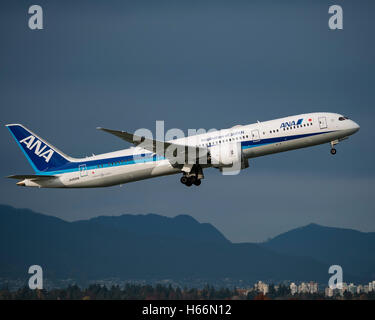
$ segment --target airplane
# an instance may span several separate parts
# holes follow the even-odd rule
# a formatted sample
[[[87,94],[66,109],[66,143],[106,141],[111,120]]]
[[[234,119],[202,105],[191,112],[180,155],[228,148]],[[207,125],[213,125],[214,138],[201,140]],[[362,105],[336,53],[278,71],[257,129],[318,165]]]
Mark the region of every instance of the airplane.
[[[123,131],[102,128],[98,129],[116,136],[134,145],[130,148],[118,151],[82,158],[73,158],[65,154],[21,124],[10,124],[6,126],[25,155],[35,172],[34,174],[18,175],[12,175],[7,178],[18,179],[17,186],[23,186],[45,188],[85,188],[104,187],[123,184],[150,178],[175,174],[182,174],[180,182],[189,187],[193,185],[199,186],[204,178],[203,170],[211,167],[230,172],[235,172],[249,167],[249,159],[262,156],[326,143],[330,143],[332,155],[336,154],[335,146],[340,142],[359,130],[360,126],[348,117],[335,113],[320,113],[314,112],[245,125],[239,125],[229,128],[168,141],[155,140]]]

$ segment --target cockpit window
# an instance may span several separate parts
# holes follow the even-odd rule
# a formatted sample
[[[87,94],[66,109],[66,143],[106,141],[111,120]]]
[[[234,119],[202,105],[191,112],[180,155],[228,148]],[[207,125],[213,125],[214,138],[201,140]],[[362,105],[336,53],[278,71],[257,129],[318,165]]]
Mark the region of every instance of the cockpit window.
[[[337,120],[342,121],[349,119],[348,117],[340,116],[342,117],[338,117],[340,118]]]

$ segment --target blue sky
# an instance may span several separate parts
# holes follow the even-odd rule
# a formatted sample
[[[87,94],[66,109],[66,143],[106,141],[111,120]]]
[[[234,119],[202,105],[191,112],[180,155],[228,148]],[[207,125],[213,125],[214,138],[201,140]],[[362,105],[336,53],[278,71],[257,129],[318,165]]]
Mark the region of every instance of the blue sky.
[[[29,208],[68,220],[84,219],[99,215],[116,215],[126,213],[156,213],[168,216],[188,214],[203,222],[211,222],[232,241],[261,241],[285,231],[311,222],[366,231],[375,231],[374,135],[373,126],[375,95],[374,91],[375,51],[373,36],[375,27],[372,17],[375,7],[374,1],[339,1],[344,11],[344,31],[333,31],[328,28],[328,8],[331,1],[210,1],[37,1],[44,11],[44,30],[32,31],[27,27],[29,1],[2,1],[0,13],[0,114],[1,124],[18,122],[24,124],[65,152],[76,157],[112,151],[129,147],[124,141],[94,129],[99,126],[134,131],[140,128],[155,129],[155,120],[164,120],[166,128],[180,128],[186,132],[190,128],[223,128],[307,112],[324,111],[343,113],[362,125],[360,132],[337,146],[338,154],[332,158],[326,145],[259,158],[250,161],[250,167],[234,177],[222,176],[216,169],[206,170],[206,178],[199,188],[187,188],[179,182],[179,176],[164,177],[105,189],[75,190],[40,190],[17,187],[13,180],[0,179],[0,203]],[[0,138],[1,150],[1,175],[32,173],[31,168],[4,126]]]

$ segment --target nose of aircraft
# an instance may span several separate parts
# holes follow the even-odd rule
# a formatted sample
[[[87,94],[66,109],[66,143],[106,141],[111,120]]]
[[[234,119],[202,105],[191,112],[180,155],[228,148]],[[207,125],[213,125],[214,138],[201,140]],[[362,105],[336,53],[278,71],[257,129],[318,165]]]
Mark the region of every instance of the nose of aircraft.
[[[360,126],[355,122],[351,120],[352,124],[351,122],[351,126],[354,134],[356,132],[360,129]]]

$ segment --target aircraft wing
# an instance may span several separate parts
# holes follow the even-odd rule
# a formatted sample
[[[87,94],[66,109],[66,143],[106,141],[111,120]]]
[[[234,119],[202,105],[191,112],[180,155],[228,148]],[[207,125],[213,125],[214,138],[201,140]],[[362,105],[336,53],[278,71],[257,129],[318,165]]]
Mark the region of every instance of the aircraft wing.
[[[208,149],[185,145],[176,144],[169,142],[156,140],[143,137],[130,133],[123,131],[109,129],[98,127],[97,129],[107,132],[116,136],[128,142],[141,147],[160,156],[162,156],[170,160],[176,161],[176,158],[183,159],[183,163],[177,163],[183,166],[188,160],[189,155],[191,159],[197,160],[201,158],[206,158],[208,153]]]

